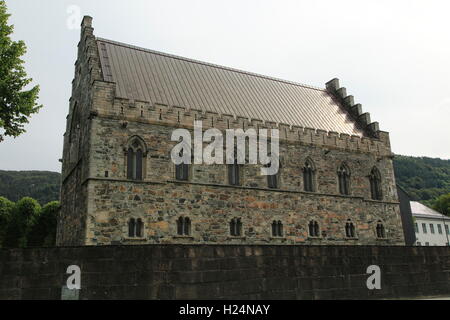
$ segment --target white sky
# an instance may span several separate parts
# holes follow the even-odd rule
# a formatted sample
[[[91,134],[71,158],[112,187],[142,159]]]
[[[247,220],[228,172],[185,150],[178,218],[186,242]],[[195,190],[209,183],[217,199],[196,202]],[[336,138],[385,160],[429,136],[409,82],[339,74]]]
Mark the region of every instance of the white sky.
[[[398,154],[450,158],[450,1],[427,0],[417,1],[343,0],[337,1],[229,0],[225,1],[201,0],[178,1],[118,0],[72,1],[60,0],[6,0],[15,29],[14,40],[23,39],[29,48],[25,57],[27,73],[41,86],[40,102],[45,106],[38,115],[33,116],[25,134],[16,139],[8,138],[0,146],[0,170],[44,170],[59,171],[66,117],[68,110],[79,31],[68,28],[69,8],[73,4],[81,8],[81,13],[93,16],[96,36],[209,62],[321,87],[330,79],[338,77],[348,93],[355,96],[355,102],[363,104],[363,110],[371,113],[372,120],[380,122],[380,129],[390,132],[393,151]]]

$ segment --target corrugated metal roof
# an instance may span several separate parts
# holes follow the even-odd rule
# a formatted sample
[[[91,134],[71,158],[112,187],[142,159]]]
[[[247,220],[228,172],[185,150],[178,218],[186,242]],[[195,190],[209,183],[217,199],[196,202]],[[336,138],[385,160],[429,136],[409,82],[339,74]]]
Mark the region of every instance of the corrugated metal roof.
[[[424,216],[432,218],[450,219],[450,218],[420,203],[415,201],[411,201],[410,203],[411,207],[411,211],[413,215],[417,215]]]
[[[326,90],[216,65],[193,60],[98,38],[98,44],[104,79],[116,83],[116,97],[163,104],[238,116],[323,130],[362,136],[363,132],[338,103]]]

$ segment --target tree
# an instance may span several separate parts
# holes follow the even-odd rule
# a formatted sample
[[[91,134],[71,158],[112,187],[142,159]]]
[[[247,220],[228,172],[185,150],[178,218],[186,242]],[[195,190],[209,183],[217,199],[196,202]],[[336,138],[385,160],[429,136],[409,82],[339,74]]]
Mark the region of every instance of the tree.
[[[26,44],[22,41],[12,41],[10,37],[13,31],[13,26],[7,24],[9,16],[6,5],[5,0],[0,0],[0,128],[4,132],[0,134],[0,143],[5,138],[2,136],[9,136],[16,137],[25,132],[24,124],[28,123],[30,115],[38,112],[42,105],[37,105],[39,90],[39,86],[37,85],[27,91],[23,89],[32,82],[32,79],[27,77],[23,64],[25,62],[19,58],[26,53]]]
[[[13,206],[14,208],[14,203],[3,197],[0,197],[0,249],[2,246],[3,242],[6,232],[8,226],[11,218],[12,212]]]
[[[17,202],[12,210],[12,214],[10,222],[8,225],[4,241],[4,247],[20,247],[22,248],[27,246],[27,237],[30,231],[36,222],[40,213],[41,208],[38,202],[34,199],[26,197],[22,199]]]
[[[58,201],[54,201],[47,204],[42,208],[38,217],[35,224],[33,225],[27,238],[27,246],[32,247],[48,247],[55,246],[56,242],[56,234],[57,216],[60,208],[60,204]]]
[[[450,192],[449,194],[443,195],[438,198],[435,202],[433,206],[433,209],[445,215],[450,216]]]

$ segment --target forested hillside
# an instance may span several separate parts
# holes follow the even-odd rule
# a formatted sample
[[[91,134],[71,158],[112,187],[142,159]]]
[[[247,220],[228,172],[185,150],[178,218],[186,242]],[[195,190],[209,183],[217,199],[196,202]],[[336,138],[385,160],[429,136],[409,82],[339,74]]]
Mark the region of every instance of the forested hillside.
[[[59,200],[60,179],[61,175],[55,172],[39,171],[0,171],[0,197],[4,197],[14,202],[18,201],[24,197],[30,197],[36,199],[42,206],[50,202]]]
[[[427,205],[432,205],[435,199],[442,195],[450,193],[450,160],[445,160],[433,158],[421,157],[396,156],[394,160],[394,166],[397,183],[406,190],[413,199],[421,202]]]

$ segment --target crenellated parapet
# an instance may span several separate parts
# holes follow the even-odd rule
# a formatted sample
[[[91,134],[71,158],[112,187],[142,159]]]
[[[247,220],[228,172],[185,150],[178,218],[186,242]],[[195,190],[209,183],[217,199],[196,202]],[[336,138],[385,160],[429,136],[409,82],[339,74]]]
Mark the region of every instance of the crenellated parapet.
[[[114,84],[100,81],[96,85],[96,92],[94,96],[96,100],[95,107],[97,112],[92,116],[109,117],[118,120],[120,126],[127,127],[129,123],[136,122],[141,123],[162,125],[177,128],[193,129],[194,121],[202,121],[203,130],[214,128],[224,131],[228,129],[241,129],[245,131],[249,129],[267,129],[270,137],[270,129],[279,129],[279,136],[282,143],[298,143],[320,147],[375,154],[379,156],[391,156],[389,140],[389,133],[377,130],[377,137],[371,137],[352,135],[304,127],[249,118],[227,114],[222,114],[196,109],[187,109],[182,107],[141,101],[131,101],[126,99],[114,98]]]
[[[351,95],[347,95],[347,91],[345,87],[340,87],[339,79],[335,78],[330,81],[326,83],[326,88],[329,93],[333,95],[355,120],[359,125],[363,129],[371,136],[377,138],[379,137],[379,133],[380,131],[378,122],[372,122],[371,120],[370,113],[366,112],[363,112],[362,105],[360,104],[355,104],[354,97]]]

